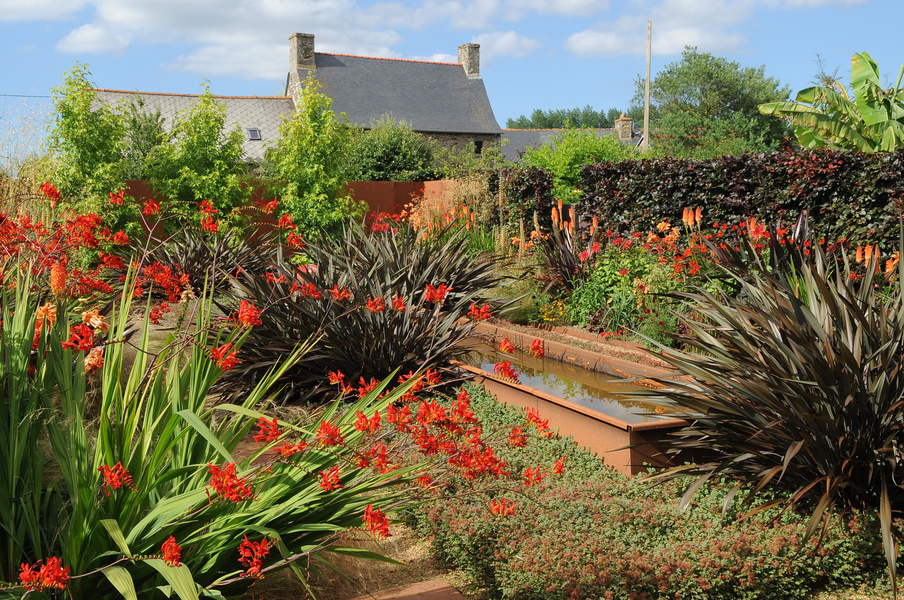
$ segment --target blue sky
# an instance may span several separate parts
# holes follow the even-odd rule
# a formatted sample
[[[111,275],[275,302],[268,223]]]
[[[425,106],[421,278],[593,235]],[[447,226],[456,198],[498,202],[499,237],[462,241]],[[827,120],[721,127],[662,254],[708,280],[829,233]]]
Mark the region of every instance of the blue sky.
[[[537,108],[627,108],[634,93],[634,79],[644,71],[647,19],[653,20],[653,74],[678,59],[685,44],[749,66],[765,65],[766,73],[797,90],[812,84],[817,53],[847,79],[853,52],[869,51],[891,86],[904,59],[901,40],[904,21],[904,0],[403,0],[396,1],[310,0],[0,0],[0,118],[22,101],[9,95],[47,96],[77,60],[89,65],[94,83],[101,88],[198,94],[201,78],[209,80],[212,92],[221,95],[275,95],[281,92],[288,68],[288,37],[295,32],[314,33],[317,51],[428,60],[456,61],[457,46],[468,41],[481,43],[481,72],[499,124]],[[32,106],[49,100],[32,97]]]

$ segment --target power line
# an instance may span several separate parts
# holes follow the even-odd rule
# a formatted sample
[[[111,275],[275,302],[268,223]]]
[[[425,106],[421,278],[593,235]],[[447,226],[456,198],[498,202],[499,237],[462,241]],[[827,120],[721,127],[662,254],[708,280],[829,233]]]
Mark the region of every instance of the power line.
[[[10,97],[33,98],[53,98],[49,95],[36,95],[16,94],[0,93],[0,96],[5,97]]]

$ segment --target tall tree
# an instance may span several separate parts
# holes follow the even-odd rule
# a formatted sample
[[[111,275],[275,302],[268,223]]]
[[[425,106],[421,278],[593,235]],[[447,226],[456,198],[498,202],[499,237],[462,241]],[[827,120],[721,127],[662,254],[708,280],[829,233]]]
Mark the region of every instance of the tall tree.
[[[758,110],[759,104],[787,99],[791,92],[790,87],[781,85],[779,81],[765,75],[765,67],[742,67],[739,63],[698,51],[693,47],[686,47],[679,62],[670,63],[654,77],[651,87],[651,143],[666,154],[702,158],[726,154],[769,151],[777,148],[789,132],[784,123],[766,118]],[[630,112],[636,114],[643,109],[643,79],[637,77],[637,90]]]
[[[611,108],[607,111],[602,109],[597,111],[589,104],[582,108],[564,109],[552,109],[545,111],[541,109],[535,109],[529,118],[523,114],[516,119],[509,118],[506,123],[506,127],[510,129],[553,129],[576,128],[614,128],[614,122],[620,115],[622,111],[616,108]]]

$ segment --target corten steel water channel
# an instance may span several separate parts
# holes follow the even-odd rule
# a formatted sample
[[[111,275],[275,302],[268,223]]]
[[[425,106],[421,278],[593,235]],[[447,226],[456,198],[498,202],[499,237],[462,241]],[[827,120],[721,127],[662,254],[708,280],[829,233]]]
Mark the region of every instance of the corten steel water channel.
[[[552,429],[558,429],[560,434],[572,436],[578,444],[592,451],[621,473],[630,476],[646,471],[649,465],[661,467],[695,460],[691,455],[665,455],[668,435],[687,425],[687,421],[679,419],[651,418],[630,418],[631,422],[576,403],[532,387],[506,380],[478,367],[459,363],[460,368],[472,374],[476,380],[503,403],[536,409],[541,417],[548,420]],[[633,385],[649,387],[658,385],[645,377],[668,377],[672,373],[665,369],[641,364],[540,337],[543,344],[545,357],[618,378],[633,380]],[[504,336],[519,348],[528,349],[537,336],[490,323],[478,323],[474,333],[480,339],[489,340],[495,347]]]

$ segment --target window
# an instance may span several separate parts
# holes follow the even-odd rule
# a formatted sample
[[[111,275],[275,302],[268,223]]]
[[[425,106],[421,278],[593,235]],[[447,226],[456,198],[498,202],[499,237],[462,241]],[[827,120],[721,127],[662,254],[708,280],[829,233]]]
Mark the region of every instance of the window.
[[[481,154],[484,142],[481,140],[476,140],[474,143],[474,153],[477,154]]]
[[[260,129],[256,128],[247,128],[248,135],[248,139],[252,141],[261,141],[262,139],[261,133]]]

